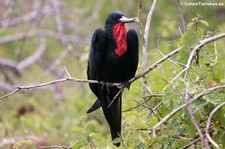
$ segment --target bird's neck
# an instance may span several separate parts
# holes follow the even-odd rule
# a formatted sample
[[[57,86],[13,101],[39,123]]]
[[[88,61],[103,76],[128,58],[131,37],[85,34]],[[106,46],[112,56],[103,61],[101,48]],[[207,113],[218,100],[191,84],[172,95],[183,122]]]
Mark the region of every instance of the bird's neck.
[[[112,39],[114,40],[116,45],[116,49],[114,51],[116,55],[120,57],[124,55],[126,53],[127,49],[127,32],[125,26],[125,24],[123,23],[118,23],[114,25],[112,26],[114,27],[108,28],[107,29],[109,32],[110,38],[114,38]]]

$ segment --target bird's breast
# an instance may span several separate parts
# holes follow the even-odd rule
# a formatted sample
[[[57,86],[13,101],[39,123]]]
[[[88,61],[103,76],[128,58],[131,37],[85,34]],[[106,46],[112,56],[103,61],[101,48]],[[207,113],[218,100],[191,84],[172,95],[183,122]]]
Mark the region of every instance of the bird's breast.
[[[128,69],[129,61],[127,55],[125,54],[122,56],[118,56],[112,51],[108,52],[107,52],[104,63],[103,71],[104,75],[103,74],[104,80],[104,81],[115,82],[123,82],[127,81],[128,75],[129,70]]]
[[[117,47],[116,48],[114,51],[116,55],[120,57],[121,56],[122,56],[126,53],[127,49],[127,32],[125,26],[125,24],[123,23],[119,23],[113,26],[113,28],[112,33],[113,31],[113,37],[115,41]]]

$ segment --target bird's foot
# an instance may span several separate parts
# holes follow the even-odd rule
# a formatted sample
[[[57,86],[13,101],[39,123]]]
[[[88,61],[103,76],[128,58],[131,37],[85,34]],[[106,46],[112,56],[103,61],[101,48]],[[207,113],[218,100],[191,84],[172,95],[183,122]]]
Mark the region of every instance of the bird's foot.
[[[106,82],[102,85],[102,90],[103,90],[105,86],[107,91],[110,95],[110,93],[109,87],[113,86],[112,85],[111,83],[107,82]]]
[[[120,83],[122,84],[118,87],[122,89],[123,88],[128,88],[128,91],[130,87],[130,83],[127,81],[123,82]]]

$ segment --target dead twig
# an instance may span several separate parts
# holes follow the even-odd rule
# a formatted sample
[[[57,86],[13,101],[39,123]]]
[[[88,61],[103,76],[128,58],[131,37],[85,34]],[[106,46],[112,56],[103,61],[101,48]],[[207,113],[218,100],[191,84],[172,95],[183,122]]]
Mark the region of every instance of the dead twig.
[[[209,142],[213,144],[211,145],[213,145],[218,149],[220,149],[219,145],[213,140],[209,134],[209,130],[211,121],[213,116],[218,110],[224,106],[225,106],[225,102],[222,103],[215,108],[214,109],[210,114],[210,115],[207,122],[206,129],[206,136]]]
[[[183,104],[180,106],[176,108],[171,112],[168,114],[155,125],[151,128],[147,129],[149,130],[153,130],[151,131],[155,132],[155,129],[158,128],[158,127],[166,122],[178,112],[189,104],[190,104],[196,100],[197,100],[204,96],[220,90],[223,89],[225,89],[225,85],[220,85],[222,86],[218,86],[211,88],[207,89],[196,95],[191,99],[188,102],[188,103]]]
[[[180,73],[176,76],[168,83],[166,87],[164,87],[163,91],[164,93],[166,89],[178,78],[185,72],[184,78],[186,77],[189,69],[190,69],[192,62],[194,59],[196,55],[198,50],[200,49],[205,45],[209,43],[213,42],[217,40],[225,37],[225,33],[223,33],[218,35],[217,35],[210,38],[201,40],[198,45],[194,47],[194,48],[189,56],[189,58],[186,64],[184,69],[180,71]]]
[[[147,54],[148,44],[148,40],[150,28],[152,17],[157,1],[158,0],[154,0],[150,9],[147,17],[147,21],[145,25],[145,28],[143,36],[144,37],[143,46],[143,57],[142,62],[143,72],[146,68],[147,62]]]

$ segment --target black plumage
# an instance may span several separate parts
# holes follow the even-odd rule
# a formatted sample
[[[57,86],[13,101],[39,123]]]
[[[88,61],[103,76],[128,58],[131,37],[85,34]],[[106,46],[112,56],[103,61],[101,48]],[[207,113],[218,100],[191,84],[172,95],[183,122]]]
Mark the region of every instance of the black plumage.
[[[90,80],[95,80],[107,82],[118,82],[116,83],[126,82],[134,76],[137,68],[138,62],[138,37],[136,32],[134,29],[130,29],[127,33],[124,23],[138,22],[138,18],[126,18],[122,12],[118,11],[114,11],[109,14],[106,20],[105,25],[105,30],[101,29],[96,29],[92,37],[91,46],[88,63],[87,73]],[[121,111],[122,97],[122,93],[119,94],[114,101],[113,100],[118,93],[120,89],[114,86],[107,85],[95,84],[89,83],[90,87],[92,91],[97,97],[96,101],[88,111],[87,113],[89,113],[101,107],[102,107],[105,117],[110,127],[111,135],[113,140],[121,135]],[[119,142],[114,145],[119,146],[120,144]],[[111,104],[112,101],[114,102]]]

